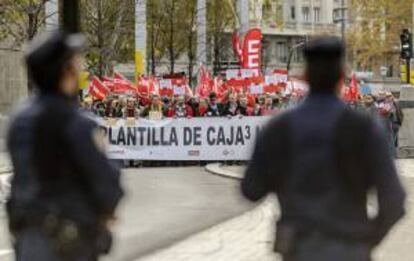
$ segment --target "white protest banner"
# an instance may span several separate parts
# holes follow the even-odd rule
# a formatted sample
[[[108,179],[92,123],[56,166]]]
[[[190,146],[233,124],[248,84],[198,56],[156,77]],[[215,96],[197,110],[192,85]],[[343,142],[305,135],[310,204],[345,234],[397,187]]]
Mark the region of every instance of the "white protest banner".
[[[227,80],[234,79],[240,79],[240,70],[236,69],[228,69],[230,70],[226,70],[226,78]]]
[[[161,89],[171,89],[172,87],[172,83],[171,79],[163,79],[159,81],[160,90]]]
[[[121,160],[131,159],[142,160],[197,161],[242,160],[249,160],[251,155],[256,138],[259,132],[269,119],[269,117],[234,117],[230,119],[226,118],[203,118],[181,119],[166,119],[157,121],[142,119],[137,120],[134,126],[127,125],[125,120],[118,120],[115,124],[107,125],[105,120],[98,118],[97,122],[105,132],[107,141],[107,154],[109,158]]]
[[[288,80],[288,75],[286,74],[282,74],[276,73],[275,76],[277,80],[278,83],[286,83]]]
[[[253,84],[251,85],[250,86],[250,94],[256,95],[257,94],[263,94],[264,91],[263,86],[262,84]]]
[[[266,75],[265,78],[265,84],[268,85],[274,84],[274,85],[278,84],[278,79],[276,75]]]
[[[173,93],[174,95],[178,95],[181,96],[186,94],[185,87],[186,86],[180,86],[174,85],[173,89]]]
[[[258,76],[258,72],[256,70],[250,69],[241,69],[241,76],[243,79],[248,78],[255,77],[253,76]]]

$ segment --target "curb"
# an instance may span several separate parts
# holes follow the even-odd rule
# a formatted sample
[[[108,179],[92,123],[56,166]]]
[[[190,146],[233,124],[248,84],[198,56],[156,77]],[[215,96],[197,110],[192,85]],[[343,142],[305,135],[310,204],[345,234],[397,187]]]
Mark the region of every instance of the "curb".
[[[222,177],[240,180],[243,179],[244,174],[237,173],[229,170],[223,169],[223,164],[221,163],[213,163],[205,165],[205,169],[206,171],[214,175],[217,175]]]

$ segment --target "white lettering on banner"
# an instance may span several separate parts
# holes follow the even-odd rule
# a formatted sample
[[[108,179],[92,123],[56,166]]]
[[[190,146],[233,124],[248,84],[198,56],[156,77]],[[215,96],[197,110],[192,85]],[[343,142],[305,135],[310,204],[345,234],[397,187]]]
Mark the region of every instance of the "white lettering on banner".
[[[115,124],[107,125],[105,120],[98,118],[97,122],[105,132],[107,143],[107,153],[109,158],[113,159],[160,160],[196,161],[200,160],[205,161],[230,160],[249,160],[251,155],[256,138],[262,127],[266,124],[270,117],[234,117],[230,119],[226,118],[203,118],[181,119],[167,119],[156,121],[141,119],[137,120],[134,126],[127,125],[125,120],[118,120]]]
[[[261,41],[259,40],[250,40],[248,43],[248,58],[247,65],[248,63],[248,68],[259,68],[260,66],[260,61],[259,52],[260,48],[259,48]]]
[[[249,54],[254,53],[259,53],[259,48],[261,41],[259,40],[250,40],[248,43],[248,52]]]

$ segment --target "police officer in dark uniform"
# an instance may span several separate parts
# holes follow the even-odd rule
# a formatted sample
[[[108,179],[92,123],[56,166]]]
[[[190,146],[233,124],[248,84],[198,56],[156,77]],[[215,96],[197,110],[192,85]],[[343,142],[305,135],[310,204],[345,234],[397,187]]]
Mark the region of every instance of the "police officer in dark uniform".
[[[13,238],[16,252],[16,260],[23,261],[81,261],[97,260],[100,255],[108,252],[112,242],[110,227],[115,217],[115,210],[124,193],[120,185],[119,171],[109,163],[101,147],[102,136],[95,123],[80,114],[77,103],[78,83],[82,60],[80,55],[84,40],[80,35],[57,32],[48,37],[40,37],[31,44],[26,57],[27,67],[32,81],[36,87],[36,93],[12,121],[8,137],[8,146],[15,172],[12,182],[11,195],[7,204],[10,230]]]
[[[310,86],[310,95],[302,105],[272,120],[258,138],[253,157],[249,165],[242,183],[242,192],[245,197],[253,201],[259,200],[269,193],[277,194],[281,210],[281,215],[277,225],[275,251],[280,253],[285,261],[368,261],[373,248],[379,244],[391,228],[403,215],[405,194],[397,176],[395,165],[387,147],[387,140],[383,129],[377,120],[348,108],[337,96],[337,87],[344,74],[345,47],[341,40],[335,37],[320,37],[308,42],[303,50],[306,61],[306,76]],[[378,212],[374,217],[367,215],[367,193],[376,190],[376,198],[378,202]]]

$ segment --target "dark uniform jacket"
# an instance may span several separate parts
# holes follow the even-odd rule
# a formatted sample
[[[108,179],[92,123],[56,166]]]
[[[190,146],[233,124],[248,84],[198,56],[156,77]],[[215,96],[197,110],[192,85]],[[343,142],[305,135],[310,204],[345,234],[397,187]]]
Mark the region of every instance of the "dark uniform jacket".
[[[55,222],[58,228],[62,222],[70,222],[76,224],[80,234],[90,237],[91,242],[98,236],[108,218],[113,217],[116,208],[123,195],[123,191],[120,185],[120,175],[117,169],[110,165],[104,153],[97,147],[97,127],[95,123],[83,116],[78,111],[77,106],[64,97],[57,94],[40,94],[31,101],[17,116],[12,122],[8,138],[8,147],[10,152],[15,174],[12,181],[11,195],[7,206],[11,231],[16,235],[28,228],[38,228],[43,231],[45,225],[50,229],[56,229],[52,227]]]
[[[314,93],[299,107],[273,119],[263,131],[258,139],[253,156],[242,183],[242,191],[245,197],[254,201],[259,200],[269,193],[276,193],[281,207],[281,215],[279,224],[288,223],[300,231],[317,231],[334,238],[342,239],[351,242],[363,242],[373,246],[379,243],[397,220],[403,216],[405,194],[398,178],[393,160],[387,148],[387,143],[382,127],[375,119],[350,109],[332,93]],[[375,189],[378,194],[379,213],[374,219],[367,216],[367,194],[370,189]]]

